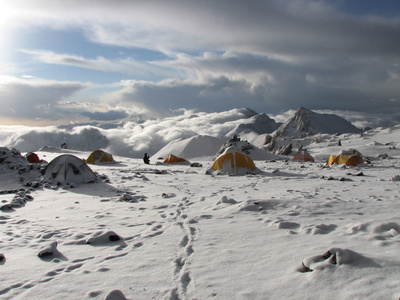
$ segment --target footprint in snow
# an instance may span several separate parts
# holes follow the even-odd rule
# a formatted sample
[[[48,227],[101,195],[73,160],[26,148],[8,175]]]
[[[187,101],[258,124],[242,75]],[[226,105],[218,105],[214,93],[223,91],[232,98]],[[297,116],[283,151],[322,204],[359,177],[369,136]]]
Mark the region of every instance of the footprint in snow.
[[[179,244],[180,247],[184,247],[188,244],[189,240],[189,237],[186,235],[184,235],[181,240]]]
[[[335,230],[337,227],[337,225],[333,224],[328,224],[330,225],[324,224],[320,224],[318,225],[310,225],[304,226],[301,230],[303,233],[315,235],[318,234],[328,234]]]
[[[276,220],[278,221],[274,221],[275,226],[279,229],[288,229],[292,230],[296,229],[300,227],[300,224],[295,222],[286,221],[280,220]]]
[[[392,222],[387,222],[389,223],[384,223],[379,225],[374,228],[373,233],[375,234],[374,238],[375,240],[386,241],[382,243],[384,245],[388,243],[388,241],[398,238],[400,238],[400,226],[398,223]]]

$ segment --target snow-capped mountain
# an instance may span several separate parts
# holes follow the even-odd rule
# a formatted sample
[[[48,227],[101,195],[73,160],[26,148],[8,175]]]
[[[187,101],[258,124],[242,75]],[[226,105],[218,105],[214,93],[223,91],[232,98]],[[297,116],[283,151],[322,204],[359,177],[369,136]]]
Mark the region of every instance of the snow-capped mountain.
[[[361,131],[348,122],[337,115],[319,114],[301,107],[291,119],[282,124],[271,118],[264,113],[258,113],[248,108],[242,108],[213,113],[186,111],[177,115],[159,119],[150,119],[140,122],[128,121],[115,128],[104,128],[93,126],[82,126],[78,124],[71,124],[71,127],[45,127],[41,128],[21,127],[9,127],[3,126],[0,132],[0,145],[26,152],[36,151],[44,146],[59,147],[64,142],[68,145],[68,149],[83,151],[92,151],[98,149],[102,149],[112,154],[129,157],[142,158],[146,151],[152,157],[170,143],[187,143],[186,139],[194,138],[202,140],[195,147],[205,147],[207,156],[214,156],[223,143],[235,135],[242,140],[246,140],[258,147],[265,145],[265,135],[269,134],[275,138],[279,136],[286,137],[297,137],[319,133],[335,134],[361,132]],[[198,138],[197,136],[220,139],[219,144],[215,149],[208,146],[210,142],[204,138]],[[164,157],[169,154],[163,152],[156,157]],[[275,145],[280,144],[275,140]],[[190,151],[192,155],[196,151]]]
[[[360,133],[363,131],[356,127],[349,122],[342,118],[336,115],[332,114],[319,114],[312,111],[304,107],[300,107],[294,115],[294,116],[280,126],[277,131],[278,135],[286,136],[291,137],[299,137],[303,135],[311,135],[319,133],[335,134],[352,133]]]
[[[272,133],[278,128],[280,124],[275,121],[268,116],[264,113],[261,113],[254,116],[250,117],[247,123],[243,123],[238,125],[231,131],[226,135],[229,137],[236,135],[245,134],[253,132],[257,134]]]

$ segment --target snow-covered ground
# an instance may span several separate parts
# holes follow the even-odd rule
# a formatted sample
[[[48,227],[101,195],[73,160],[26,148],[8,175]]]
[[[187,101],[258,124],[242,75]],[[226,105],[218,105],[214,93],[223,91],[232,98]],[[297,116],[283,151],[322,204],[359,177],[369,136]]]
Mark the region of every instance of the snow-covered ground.
[[[317,160],[313,163],[297,163],[279,160],[274,161],[260,160],[254,161],[261,174],[243,176],[205,175],[212,161],[199,161],[203,167],[156,164],[156,158],[151,158],[151,165],[144,165],[142,160],[115,156],[116,164],[91,165],[92,170],[105,176],[101,182],[81,185],[73,188],[22,187],[18,170],[2,169],[0,175],[1,205],[8,203],[16,196],[17,189],[26,203],[15,210],[0,212],[0,252],[5,257],[0,262],[0,299],[124,299],[131,299],[400,299],[400,180],[400,126],[389,129],[375,129],[361,136],[352,134],[338,136],[320,135],[316,144],[311,137],[307,142],[307,149]],[[372,162],[357,167],[324,166],[329,154],[347,148],[356,148]],[[37,153],[41,159],[50,161],[64,151],[86,159],[89,153],[45,148]],[[49,256],[37,256],[51,252]],[[342,146],[337,146],[339,138]]]

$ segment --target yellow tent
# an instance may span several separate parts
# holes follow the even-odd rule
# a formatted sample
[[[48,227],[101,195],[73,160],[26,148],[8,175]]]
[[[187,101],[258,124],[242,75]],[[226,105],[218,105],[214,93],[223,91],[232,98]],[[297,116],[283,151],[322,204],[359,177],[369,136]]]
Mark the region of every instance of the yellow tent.
[[[178,157],[172,154],[171,154],[162,162],[167,164],[176,163],[180,163],[185,162],[187,161],[183,158]]]
[[[356,166],[362,163],[363,163],[363,161],[361,153],[355,149],[350,149],[346,151],[342,151],[342,153],[338,155],[330,155],[326,163],[327,165],[338,164],[345,164],[349,166]]]
[[[93,164],[98,163],[115,163],[115,162],[112,155],[102,150],[96,150],[92,152],[86,160],[86,161],[84,162]]]
[[[247,155],[243,153],[235,151],[232,147],[226,149],[224,153],[217,157],[213,164],[211,168],[215,171],[220,171],[228,173],[237,175],[242,173],[246,174],[256,170],[256,167],[253,160]]]

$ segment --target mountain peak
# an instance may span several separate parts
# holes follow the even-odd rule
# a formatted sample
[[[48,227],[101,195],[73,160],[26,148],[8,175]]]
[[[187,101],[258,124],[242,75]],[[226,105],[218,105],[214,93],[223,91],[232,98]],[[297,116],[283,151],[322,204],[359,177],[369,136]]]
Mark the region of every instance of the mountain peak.
[[[310,114],[314,113],[310,110],[304,107],[299,107],[299,108],[296,112],[295,114],[301,115],[304,114]]]
[[[293,117],[279,127],[278,131],[279,130],[283,136],[291,136],[298,137],[305,134],[311,134],[309,135],[320,133],[336,134],[349,133],[360,133],[362,130],[356,127],[346,120],[336,115],[332,114],[320,114],[312,111],[304,107],[300,107],[293,116]]]
[[[238,125],[225,136],[230,137],[234,135],[239,135],[245,133],[253,132],[257,134],[271,133],[275,131],[279,126],[276,122],[264,113],[260,113],[252,116],[249,118],[247,123],[243,123]]]

